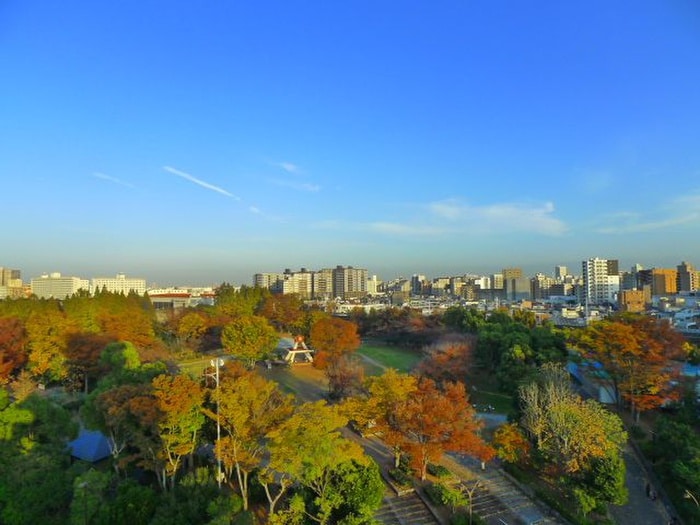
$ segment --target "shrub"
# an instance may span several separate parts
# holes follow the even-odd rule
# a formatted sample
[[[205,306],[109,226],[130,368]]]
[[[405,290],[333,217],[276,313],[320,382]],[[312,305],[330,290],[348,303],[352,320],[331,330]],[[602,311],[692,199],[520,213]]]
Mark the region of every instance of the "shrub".
[[[390,470],[389,471],[389,475],[396,483],[398,485],[405,487],[410,487],[412,484],[412,479],[410,475],[409,475],[403,470],[399,468],[395,468]]]
[[[448,469],[442,465],[429,464],[427,468],[428,473],[431,475],[441,479],[452,477],[452,472]]]

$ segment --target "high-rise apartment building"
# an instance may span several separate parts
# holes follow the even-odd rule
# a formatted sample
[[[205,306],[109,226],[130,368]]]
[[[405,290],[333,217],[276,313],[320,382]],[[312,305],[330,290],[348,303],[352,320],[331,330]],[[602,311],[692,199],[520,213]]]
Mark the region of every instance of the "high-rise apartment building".
[[[324,269],[317,271],[311,271],[303,268],[299,271],[292,271],[287,269],[282,273],[256,273],[253,278],[253,284],[258,287],[266,288],[274,293],[297,294],[303,299],[311,298],[325,300],[337,297],[344,299],[362,297],[368,294],[368,273],[366,269],[338,266],[333,269]]]
[[[419,296],[424,294],[427,282],[428,282],[425,275],[415,274],[411,277],[411,294],[415,296]]]
[[[90,286],[90,281],[86,279],[82,279],[78,277],[64,277],[58,271],[50,274],[45,274],[38,278],[31,279],[31,292],[39,298],[51,298],[64,299],[71,296],[80,291],[89,292]]]
[[[21,281],[20,270],[12,269],[8,268],[0,267],[0,286],[12,286],[17,285],[17,281]]]
[[[700,271],[696,270],[692,265],[684,261],[679,265],[677,266],[678,278],[678,283],[677,287],[679,292],[690,292],[700,290]]]
[[[665,269],[653,268],[655,269],[640,270],[637,275],[638,288],[642,290],[649,288],[651,296],[669,295],[676,294],[678,289],[678,271],[674,269]]]
[[[547,276],[539,272],[536,276],[530,279],[530,289],[531,299],[536,301],[547,299],[552,295],[560,295],[554,291],[554,287],[557,286],[556,292],[560,290],[559,285],[562,283],[561,278],[552,278],[551,276]]]
[[[521,268],[504,268],[502,271],[502,275],[504,280],[514,279],[518,279],[523,277],[523,273]]]
[[[560,281],[564,280],[567,276],[568,274],[568,270],[567,266],[560,265],[556,265],[558,266],[555,266],[554,274],[554,278],[559,281]]]
[[[23,283],[21,279],[20,270],[0,267],[0,299],[9,298],[17,298],[23,296]]]
[[[581,289],[581,302],[588,305],[598,305],[608,303],[615,303],[620,289],[619,260],[592,258],[582,262],[583,285]]]
[[[333,280],[333,270],[329,268],[314,272],[312,279],[313,279],[313,297],[316,299],[331,299],[334,297]]]
[[[490,278],[491,280],[491,288],[494,290],[503,290],[504,286],[504,279],[503,274],[492,274]]]
[[[377,275],[373,275],[367,279],[367,295],[377,295],[381,283],[378,279]]]
[[[366,288],[368,272],[366,269],[355,268],[351,266],[345,267],[339,265],[333,269],[333,281],[334,295],[343,299],[349,299],[363,297],[368,293]]]
[[[312,297],[313,289],[313,273],[305,268],[301,268],[299,272],[293,272],[288,269],[286,269],[282,277],[281,286],[281,293],[286,294],[295,294],[299,295],[301,299],[309,299]]]
[[[274,293],[282,293],[282,286],[281,284],[284,278],[284,273],[256,273],[253,278],[253,286],[268,289]]]
[[[120,293],[127,295],[132,292],[141,295],[145,295],[146,291],[146,280],[141,278],[128,278],[124,273],[120,273],[113,277],[99,277],[91,279],[91,285],[90,290],[93,294],[105,291],[112,293]]]

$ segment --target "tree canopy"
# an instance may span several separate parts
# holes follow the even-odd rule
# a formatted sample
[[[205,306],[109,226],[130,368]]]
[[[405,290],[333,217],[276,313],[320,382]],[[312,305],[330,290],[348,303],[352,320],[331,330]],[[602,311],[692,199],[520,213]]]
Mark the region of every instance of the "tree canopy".
[[[601,364],[607,375],[617,401],[628,403],[633,414],[638,417],[641,412],[659,407],[666,402],[679,398],[680,392],[675,386],[679,371],[670,366],[671,360],[685,357],[685,338],[666,322],[647,316],[632,315],[626,314],[593,323],[583,331],[575,333],[573,342],[585,357]]]

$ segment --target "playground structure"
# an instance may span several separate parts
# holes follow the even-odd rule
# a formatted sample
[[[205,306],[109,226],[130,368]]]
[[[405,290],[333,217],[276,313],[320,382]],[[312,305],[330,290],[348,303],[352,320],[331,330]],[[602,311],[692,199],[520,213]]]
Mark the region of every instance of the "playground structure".
[[[313,350],[307,346],[302,335],[298,335],[294,337],[294,343],[292,347],[288,348],[283,360],[289,365],[304,363],[313,363]]]

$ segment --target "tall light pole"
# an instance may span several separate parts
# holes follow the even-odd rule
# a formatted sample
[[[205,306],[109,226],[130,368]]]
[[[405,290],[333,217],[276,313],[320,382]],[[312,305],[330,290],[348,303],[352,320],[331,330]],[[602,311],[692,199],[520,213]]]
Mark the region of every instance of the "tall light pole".
[[[216,396],[216,415],[217,437],[217,441],[214,449],[217,460],[217,480],[218,488],[221,489],[222,476],[221,461],[221,457],[219,452],[220,442],[220,425],[219,408],[220,404],[219,397],[219,373],[220,367],[224,365],[224,361],[220,358],[210,360],[210,365],[215,368],[215,373],[213,376],[215,380]],[[210,376],[212,374],[206,374]]]

